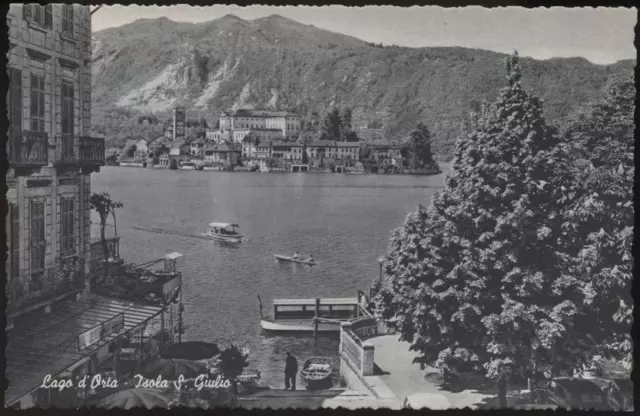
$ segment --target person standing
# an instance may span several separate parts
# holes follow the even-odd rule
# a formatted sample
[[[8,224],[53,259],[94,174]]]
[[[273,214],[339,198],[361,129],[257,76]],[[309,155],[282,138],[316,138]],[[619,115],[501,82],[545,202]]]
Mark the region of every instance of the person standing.
[[[298,367],[298,363],[295,357],[289,352],[287,352],[286,362],[285,367],[285,389],[291,389],[292,391],[296,389],[296,378]]]

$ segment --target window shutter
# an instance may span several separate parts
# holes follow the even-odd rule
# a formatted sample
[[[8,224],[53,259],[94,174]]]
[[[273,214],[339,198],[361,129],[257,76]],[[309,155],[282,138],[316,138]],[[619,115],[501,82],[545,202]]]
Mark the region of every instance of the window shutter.
[[[20,231],[19,208],[17,204],[13,203],[10,205],[11,227],[10,232],[11,258],[11,277],[16,277],[19,275],[20,263]]]
[[[52,5],[48,3],[45,7],[45,27],[49,29],[52,29]]]
[[[10,72],[10,82],[11,88],[9,96],[10,96],[10,122],[12,130],[17,131],[21,131],[22,129],[22,88],[22,72],[20,69],[12,68]]]
[[[27,21],[30,21],[31,19],[31,13],[32,5],[30,4],[24,4],[23,7],[23,19]]]

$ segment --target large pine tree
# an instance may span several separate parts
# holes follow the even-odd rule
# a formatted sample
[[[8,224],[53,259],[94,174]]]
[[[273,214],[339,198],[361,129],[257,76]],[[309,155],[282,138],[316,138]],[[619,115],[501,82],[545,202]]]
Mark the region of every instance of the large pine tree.
[[[573,330],[572,321],[576,306],[565,298],[575,297],[576,285],[557,285],[562,278],[556,263],[560,262],[556,247],[562,226],[555,174],[557,160],[564,160],[553,130],[546,125],[542,112],[542,102],[522,88],[518,55],[514,54],[506,61],[508,85],[493,105],[485,105],[469,134],[462,134],[457,144],[454,171],[442,193],[434,197],[433,206],[428,215],[430,226],[427,236],[422,238],[413,260],[405,259],[404,274],[388,268],[390,282],[377,298],[385,319],[391,321],[390,313],[403,325],[396,327],[421,355],[421,362],[451,371],[479,371],[500,382],[501,404],[505,404],[505,382],[510,375],[523,378],[535,371],[559,372],[565,369],[560,358],[573,348],[565,336]],[[391,258],[400,256],[393,250]]]
[[[563,137],[572,157],[572,164],[568,170],[573,179],[564,186],[564,192],[568,205],[562,216],[565,236],[565,274],[582,286],[580,314],[576,318],[577,323],[586,330],[582,335],[587,357],[592,356],[594,348],[602,356],[624,361],[630,366],[632,349],[630,334],[632,319],[632,305],[631,290],[633,259],[631,251],[634,221],[633,192],[635,171],[634,158],[634,133],[635,87],[632,77],[616,76],[609,81],[601,95],[574,114],[563,133]]]

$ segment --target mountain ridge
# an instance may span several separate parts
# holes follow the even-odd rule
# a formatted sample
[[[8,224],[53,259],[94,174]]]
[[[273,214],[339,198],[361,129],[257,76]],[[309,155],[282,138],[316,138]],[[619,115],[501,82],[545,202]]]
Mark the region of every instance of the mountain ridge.
[[[354,127],[368,139],[400,140],[419,122],[425,122],[433,133],[435,150],[445,157],[450,155],[460,123],[470,111],[478,111],[482,100],[493,100],[504,83],[502,60],[506,55],[495,52],[459,47],[437,47],[417,48],[377,45],[349,36],[314,27],[277,15],[247,21],[231,14],[211,21],[198,23],[175,22],[168,19],[140,19],[126,25],[95,32],[93,38],[93,101],[96,114],[102,115],[114,108],[132,109],[141,112],[166,112],[179,103],[192,110],[217,115],[222,110],[244,107],[279,108],[297,111],[306,119],[315,111],[322,115],[334,106],[354,108]],[[608,65],[596,65],[583,58],[554,58],[542,61],[521,57],[524,84],[546,102],[545,115],[552,121],[560,120],[601,88],[608,77],[615,73],[633,70],[634,60],[627,60]],[[100,127],[104,117],[98,116],[94,125]]]

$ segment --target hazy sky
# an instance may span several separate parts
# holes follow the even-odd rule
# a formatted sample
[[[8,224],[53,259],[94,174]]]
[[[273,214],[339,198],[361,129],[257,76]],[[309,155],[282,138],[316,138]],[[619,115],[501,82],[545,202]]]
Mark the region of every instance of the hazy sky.
[[[278,14],[300,22],[336,32],[350,35],[366,41],[412,47],[435,46],[458,46],[476,48],[508,53],[518,50],[521,56],[530,56],[538,59],[581,56],[595,63],[606,64],[622,59],[635,58],[636,52],[633,44],[634,28],[637,16],[635,8],[550,8],[528,9],[516,7],[493,9],[485,9],[481,7],[443,8],[433,6],[404,8],[389,6],[348,7],[338,6],[308,7],[238,6],[221,6],[197,7],[185,5],[172,6],[105,6],[93,15],[93,31],[126,24],[138,19],[165,17],[175,21],[198,22],[208,21],[230,14],[249,20],[274,14]]]

